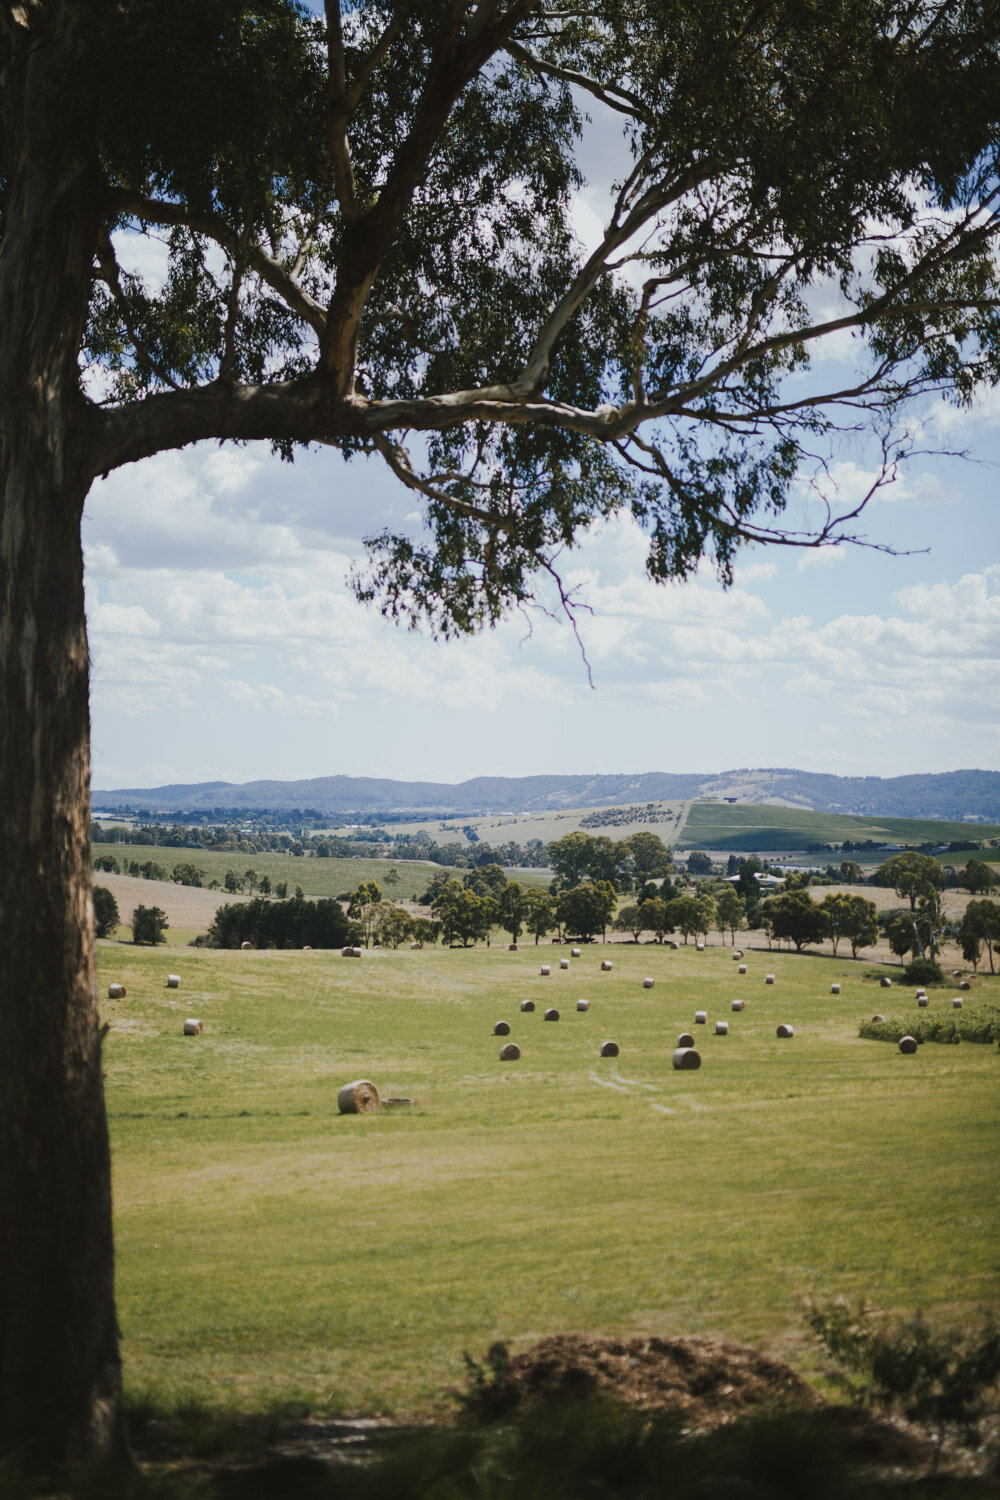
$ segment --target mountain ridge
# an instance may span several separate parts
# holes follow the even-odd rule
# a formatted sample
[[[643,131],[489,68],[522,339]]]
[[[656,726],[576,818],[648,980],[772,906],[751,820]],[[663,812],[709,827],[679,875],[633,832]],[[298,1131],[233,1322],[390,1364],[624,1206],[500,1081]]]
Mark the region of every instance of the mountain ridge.
[[[787,768],[742,768],[719,773],[677,773],[659,772],[558,775],[554,773],[523,777],[475,777],[459,783],[412,781],[339,775],[284,781],[265,779],[245,783],[217,782],[91,791],[92,811],[206,812],[232,810],[314,810],[323,814],[356,813],[385,816],[395,813],[463,814],[522,813],[660,801],[729,799],[752,804],[778,803],[819,812],[954,820],[1000,822],[1000,772],[972,769],[891,777],[846,777]]]

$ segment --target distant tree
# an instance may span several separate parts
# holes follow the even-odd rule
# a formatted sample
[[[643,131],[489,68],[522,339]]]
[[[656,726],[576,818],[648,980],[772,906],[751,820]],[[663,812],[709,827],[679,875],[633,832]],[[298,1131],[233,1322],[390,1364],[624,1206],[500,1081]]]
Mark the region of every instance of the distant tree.
[[[944,888],[944,873],[940,862],[930,856],[913,851],[908,851],[893,856],[878,867],[873,878],[875,886],[893,888],[897,896],[909,898],[911,911],[916,909],[918,898],[929,890],[936,891]]]
[[[134,943],[141,945],[155,945],[165,940],[165,935],[169,924],[165,913],[159,907],[139,905],[134,909],[131,923]]]
[[[287,895],[288,886],[286,881],[278,881],[275,886],[275,894],[278,899],[285,899]]]
[[[517,881],[506,883],[497,898],[499,925],[510,934],[511,943],[516,944],[525,924],[528,911],[528,902],[523,888]]]
[[[852,898],[844,892],[827,895],[818,907],[824,915],[827,923],[827,934],[832,941],[833,953],[836,957],[839,941],[847,935],[847,929],[851,923],[852,911]]]
[[[256,870],[252,868],[247,868],[244,873],[242,881],[243,888],[252,895],[256,891],[258,883],[258,878]]]
[[[261,874],[259,881],[259,890],[262,895],[270,895],[271,891],[271,882],[268,874]]]
[[[726,929],[730,932],[731,941],[735,943],[735,933],[737,928],[742,925],[746,910],[745,902],[731,884],[727,884],[715,894],[716,918],[720,934],[724,941]]]
[[[707,876],[712,874],[713,870],[712,861],[708,854],[703,851],[695,850],[690,853],[687,860],[687,872],[693,876]]]
[[[578,829],[549,844],[549,864],[554,874],[559,889],[567,889],[579,886],[589,871],[594,840]]]
[[[97,857],[94,861],[94,870],[110,873],[120,873],[120,868],[119,863],[116,857],[108,854],[104,854]]]
[[[556,916],[567,932],[588,941],[598,933],[604,933],[614,913],[616,902],[616,893],[613,885],[608,881],[591,882],[587,881],[560,893],[556,900]]]
[[[424,918],[414,918],[413,923],[413,938],[422,943],[436,944],[441,932],[441,922]]]
[[[537,945],[541,936],[547,935],[556,925],[555,899],[549,892],[536,888],[531,888],[526,893],[525,930],[533,936]]]
[[[981,959],[984,945],[989,960],[990,972],[995,974],[994,953],[1000,950],[1000,904],[991,900],[971,900],[967,906],[958,931],[958,939],[962,947],[963,957],[977,967]]]
[[[242,882],[239,875],[234,870],[230,869],[226,871],[224,879],[224,887],[227,892],[234,893],[239,892],[242,888]]]
[[[205,873],[202,869],[189,862],[179,862],[174,865],[171,877],[174,882],[188,886],[199,888],[203,886]]]
[[[874,902],[866,898],[855,895],[849,897],[850,907],[846,920],[842,926],[842,933],[851,943],[852,957],[856,958],[859,949],[872,946],[878,941],[878,912]]]
[[[615,917],[612,925],[615,931],[631,932],[635,943],[639,942],[642,931],[647,930],[647,925],[642,906],[630,905],[622,908]],[[647,901],[646,906],[650,905]]]
[[[408,913],[399,906],[390,901],[382,901],[375,906],[372,922],[372,930],[374,941],[383,947],[398,948],[401,942],[410,938],[412,929],[412,921]]]
[[[347,917],[358,923],[364,947],[369,947],[374,938],[378,910],[383,900],[382,889],[374,880],[361,883],[352,894],[348,906]],[[296,894],[302,894],[299,887]]]
[[[997,877],[990,865],[983,861],[976,859],[969,859],[957,878],[957,884],[974,895],[978,895],[988,891],[997,883]]]
[[[93,897],[95,916],[95,928],[98,939],[112,936],[120,922],[119,910],[114,895],[108,888],[98,885],[93,887]]]
[[[806,891],[801,889],[767,898],[761,909],[767,914],[773,936],[779,940],[787,940],[794,943],[797,952],[807,944],[814,944],[822,941],[828,933],[827,919],[821,908]]]
[[[701,931],[704,918],[704,910],[698,898],[692,895],[685,894],[674,898],[666,904],[665,916],[669,925],[668,929],[681,931],[686,945],[690,935]]]
[[[859,884],[863,879],[863,871],[861,866],[857,862],[850,860],[845,860],[841,862],[840,869],[841,876],[844,882],[848,884]]]
[[[659,835],[649,831],[639,831],[621,842],[629,858],[634,882],[637,886],[666,875],[672,867],[672,854]]]

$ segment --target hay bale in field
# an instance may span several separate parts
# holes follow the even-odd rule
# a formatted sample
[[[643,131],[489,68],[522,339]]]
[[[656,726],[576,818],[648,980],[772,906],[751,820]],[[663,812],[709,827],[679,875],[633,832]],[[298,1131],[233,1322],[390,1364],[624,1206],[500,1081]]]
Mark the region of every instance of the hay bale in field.
[[[349,958],[353,956],[353,947],[347,946],[342,949],[342,957]]]
[[[765,974],[765,983],[768,985],[773,985],[775,982],[775,978],[774,974]]]
[[[959,983],[958,988],[963,991],[968,991],[971,989],[971,985],[969,981],[964,980]]]
[[[356,946],[352,948],[351,953],[352,957],[359,960],[363,954],[363,950],[359,947]]]
[[[883,1015],[878,1013],[872,1016],[872,1023],[884,1023],[887,1018]]]
[[[494,1035],[500,1035],[505,1036],[510,1034],[510,1026],[508,1022],[501,1020],[494,1025],[493,1032]]]
[[[123,999],[126,995],[126,988],[124,984],[118,983],[110,983],[108,989],[108,999]]]
[[[647,976],[643,978],[643,989],[651,989],[654,985],[655,982],[653,977]]]
[[[180,987],[180,976],[176,974],[168,974],[166,981],[166,987],[175,989]]]
[[[952,1000],[953,1009],[959,1009],[963,1008],[963,1000],[959,997],[954,997]]]
[[[696,952],[703,952],[705,948],[705,943],[701,940],[696,940]]]
[[[410,945],[410,951],[417,951],[422,950],[423,946],[422,941],[413,941]],[[389,1103],[388,1099],[385,1103]]]
[[[912,1054],[916,1052],[918,1047],[917,1041],[913,1036],[907,1035],[900,1039],[898,1046],[901,1053],[906,1054]]]
[[[745,1001],[741,999],[733,1000],[731,1008],[733,1012],[742,1012],[745,1007]]]
[[[791,1025],[785,1024],[780,1024],[776,1030],[776,1036],[780,1038],[790,1038],[794,1036],[794,1029]]]
[[[600,1055],[603,1057],[618,1057],[620,1052],[619,1046],[616,1042],[609,1040],[601,1044]]]
[[[929,998],[925,995],[917,996],[917,1003],[918,1007],[925,1008],[929,1006]]]
[[[535,1008],[535,1001],[528,999],[521,1002],[520,1009],[523,1012],[534,1012]]]
[[[183,1035],[200,1035],[203,1031],[203,1022],[199,1019],[193,1018],[189,1018],[184,1021],[183,1030]]]
[[[613,966],[610,960],[604,959],[601,964],[601,971],[606,972],[611,971]]]
[[[675,1070],[681,1070],[690,1071],[699,1069],[701,1065],[701,1055],[692,1047],[681,1047],[674,1051],[672,1057],[673,1066]]]
[[[707,1010],[697,1010],[695,1013],[695,1024],[707,1024]]]
[[[248,940],[242,941],[240,946],[242,951],[248,951],[252,950],[252,945]]]
[[[551,971],[551,967],[547,964],[540,965],[540,973],[542,976],[546,976],[550,975]]]
[[[694,1043],[694,1037],[689,1033],[680,1033],[677,1039],[677,1048],[686,1048],[693,1047]]]
[[[738,969],[738,975],[747,975],[747,964],[741,964]]]
[[[884,988],[892,987],[892,980],[887,976],[883,976],[880,980],[880,986]]]
[[[517,952],[518,950],[518,943],[512,943],[508,945],[508,951]]]
[[[500,1049],[499,1058],[502,1061],[506,1061],[519,1060],[521,1056],[521,1051],[519,1047],[516,1043],[507,1043]]]
[[[961,977],[961,969],[954,969],[952,972],[952,977],[959,978]]]
[[[368,1080],[357,1080],[342,1087],[338,1094],[338,1107],[341,1114],[373,1113],[379,1109],[381,1101],[377,1087]]]
[[[560,960],[560,970],[568,970],[570,966],[570,962],[568,958],[564,958]]]
[[[574,958],[579,958],[581,955],[581,949],[578,947],[573,947],[571,950],[571,956]]]
[[[715,1034],[721,1036],[728,1035],[729,1023],[725,1021],[717,1021],[715,1024]]]
[[[544,1020],[554,1022],[558,1021],[560,1018],[560,1014],[557,1008],[548,1008],[544,1013]]]
[[[838,983],[832,983],[831,986],[831,994],[835,995],[839,995],[841,992],[841,985]]]
[[[673,951],[679,951],[680,944],[675,940],[668,940],[667,946]]]
[[[577,999],[576,1006],[576,1010],[579,1012],[588,1012],[590,1008],[590,1001],[586,999]]]
[[[744,956],[744,950],[735,949],[732,955],[733,961],[737,961],[741,960]]]

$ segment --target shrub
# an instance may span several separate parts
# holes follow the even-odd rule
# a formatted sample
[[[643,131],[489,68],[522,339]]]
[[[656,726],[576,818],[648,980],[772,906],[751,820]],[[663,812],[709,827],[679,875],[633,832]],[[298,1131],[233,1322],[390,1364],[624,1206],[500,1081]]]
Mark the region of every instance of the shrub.
[[[962,1012],[939,1018],[929,1016],[917,1018],[908,1022],[889,1016],[883,1021],[865,1020],[860,1023],[859,1036],[864,1039],[897,1043],[905,1035],[912,1035],[918,1043],[933,1042],[948,1045],[964,1041],[975,1043],[991,1043],[1000,1039],[1000,1008],[991,1008],[983,1011],[967,1013]]]
[[[92,891],[95,914],[96,936],[100,938],[111,936],[119,924],[120,916],[116,900],[108,888],[101,886],[95,886]]]
[[[142,945],[155,945],[165,940],[165,934],[169,924],[165,913],[156,906],[148,907],[141,905],[134,909],[132,919],[133,942]]]
[[[863,1302],[854,1309],[842,1298],[824,1306],[806,1303],[806,1321],[836,1361],[851,1373],[837,1377],[861,1405],[874,1405],[890,1413],[896,1412],[932,1430],[939,1444],[947,1431],[953,1431],[971,1446],[979,1445],[979,1423],[987,1411],[990,1391],[1000,1380],[1000,1331],[991,1315],[983,1314],[980,1327],[971,1329],[946,1328],[936,1333],[920,1313],[895,1328],[875,1319]]]
[[[915,985],[940,984],[944,982],[944,977],[940,967],[936,961],[926,957],[916,957],[903,969],[903,978],[907,983]]]

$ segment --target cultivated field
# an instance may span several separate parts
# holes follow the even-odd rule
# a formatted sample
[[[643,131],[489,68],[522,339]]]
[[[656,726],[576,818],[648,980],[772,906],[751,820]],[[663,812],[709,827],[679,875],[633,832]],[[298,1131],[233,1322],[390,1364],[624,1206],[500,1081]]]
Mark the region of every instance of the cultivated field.
[[[562,947],[367,954],[360,962],[328,953],[147,950],[100,944],[101,981],[124,980],[127,999],[102,1003],[116,1198],[119,1302],[129,1385],[173,1402],[184,1396],[250,1408],[297,1395],[327,1410],[435,1411],[462,1376],[464,1349],[480,1358],[494,1338],[521,1347],[551,1331],[722,1333],[780,1352],[808,1372],[814,1365],[797,1298],[846,1294],[902,1314],[918,1308],[946,1322],[1000,1303],[996,1046],[927,1044],[909,1058],[889,1044],[858,1040],[858,1021],[876,1012],[918,1016],[911,990],[881,990],[862,963],[748,950],[745,979],[725,949],[592,946],[561,973]],[[371,1116],[339,1116],[338,1088],[359,1077],[411,1102]],[[695,1032],[705,1062],[699,1072],[675,1072],[670,1059],[680,1030]],[[523,1058],[501,1064],[493,1024],[505,1018]],[[1000,982],[975,980],[966,1008],[990,1005]],[[951,990],[934,994],[930,1014],[950,1008]],[[203,1020],[202,1036],[182,1036],[186,1016]],[[619,1042],[619,1058],[599,1057],[606,1038]],[[778,1022],[795,1026],[792,1040],[776,1039]],[[165,988],[167,971],[181,974],[180,990]],[[542,1020],[545,1005],[560,1008],[557,1024]],[[716,1018],[729,1021],[729,1036],[713,1035]]]
[[[997,826],[914,819],[856,817],[774,806],[742,804],[734,806],[717,803],[697,802],[692,804],[680,836],[680,847],[769,853],[781,850],[801,850],[807,843],[875,840],[879,842],[947,842],[967,839],[986,840],[1000,836]],[[865,857],[880,862],[887,856],[880,853]],[[955,856],[951,862],[964,865],[966,855]]]

